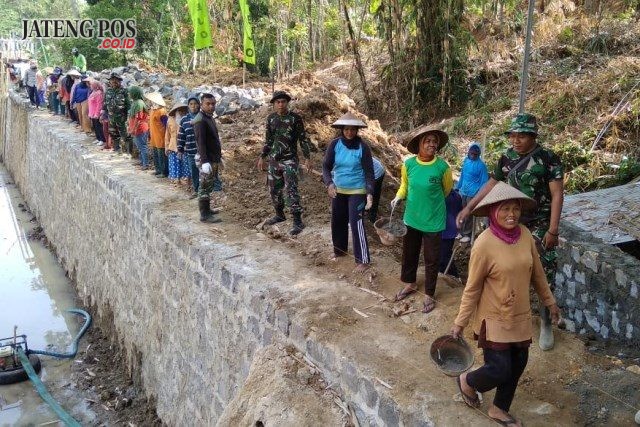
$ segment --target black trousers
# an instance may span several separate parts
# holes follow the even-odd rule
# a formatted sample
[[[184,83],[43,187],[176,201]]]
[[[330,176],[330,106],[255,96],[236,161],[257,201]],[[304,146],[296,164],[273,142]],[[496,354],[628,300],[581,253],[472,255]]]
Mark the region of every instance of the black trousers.
[[[455,239],[442,239],[441,242],[440,258],[439,265],[439,272],[444,273],[449,262],[451,258],[453,250],[453,246],[455,242]],[[456,267],[455,260],[452,260],[451,265],[447,274],[454,277],[459,277],[458,271]]]
[[[335,255],[340,256],[347,254],[348,246],[348,227],[351,226],[351,230],[355,261],[359,264],[370,264],[368,244],[363,218],[366,202],[366,195],[362,194],[344,194],[338,193],[336,197],[332,199],[331,231]]]
[[[528,347],[520,348],[512,346],[509,350],[499,351],[488,349],[483,349],[485,365],[480,368],[469,373],[466,379],[468,384],[479,392],[483,393],[496,388],[496,391],[493,404],[504,411],[508,412],[514,397],[518,382],[527,364],[529,351]]]
[[[96,137],[97,140],[100,141],[105,142],[104,134],[103,130],[103,126],[100,122],[98,118],[92,118],[91,120]]]
[[[440,256],[441,232],[432,233],[422,232],[407,225],[407,233],[403,239],[402,265],[401,274],[401,281],[405,283],[415,283],[421,248],[424,245],[425,281],[425,293],[429,296],[434,296],[436,288]]]
[[[26,86],[31,105],[37,106],[39,105],[37,91],[35,86]]]
[[[368,217],[371,222],[375,222],[377,218],[379,204],[382,191],[382,184],[385,176],[384,172],[379,178],[375,180],[374,190],[373,197],[372,206],[368,212]]]

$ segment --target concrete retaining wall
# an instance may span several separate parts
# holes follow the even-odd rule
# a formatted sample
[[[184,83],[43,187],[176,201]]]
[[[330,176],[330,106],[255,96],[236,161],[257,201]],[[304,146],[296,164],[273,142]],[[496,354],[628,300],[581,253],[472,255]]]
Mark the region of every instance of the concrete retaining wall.
[[[559,304],[563,308],[568,330],[582,334],[594,334],[601,339],[611,339],[619,341],[637,342],[640,338],[640,261],[612,245],[607,244],[585,232],[563,221],[562,230],[564,237],[558,250],[558,270],[556,274],[556,285],[555,294]]]
[[[331,277],[287,263],[296,251],[283,245],[273,252],[273,242],[255,240],[255,234],[223,225],[217,228],[198,223],[195,204],[148,175],[133,171],[130,160],[97,151],[88,138],[61,119],[52,117],[46,112],[29,111],[25,99],[13,94],[1,113],[5,119],[3,160],[47,235],[86,303],[113,314],[114,329],[134,368],[139,370],[147,394],[156,396],[158,414],[168,425],[214,425],[246,379],[256,349],[275,341],[294,346],[316,364],[328,384],[351,406],[363,425],[407,425],[426,426],[465,409],[449,399],[455,388],[454,382],[434,382],[435,368],[429,366],[428,374],[413,375],[411,367],[425,364],[426,338],[417,343],[414,330],[379,317],[360,327],[358,317],[351,309],[355,301],[373,298]],[[402,365],[411,387],[390,390],[375,380],[398,375],[398,364]],[[327,312],[338,313],[346,332],[324,330],[317,325],[328,325]],[[467,417],[460,425],[490,425],[480,418]],[[342,295],[340,302],[330,295]],[[407,357],[406,348],[415,348]]]

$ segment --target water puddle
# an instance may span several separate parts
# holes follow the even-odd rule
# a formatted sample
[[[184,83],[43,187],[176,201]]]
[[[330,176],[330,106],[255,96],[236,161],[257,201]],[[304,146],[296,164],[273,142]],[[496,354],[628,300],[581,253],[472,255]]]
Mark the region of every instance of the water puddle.
[[[64,351],[81,325],[81,319],[64,311],[76,306],[76,294],[64,271],[55,257],[38,238],[27,238],[38,225],[32,215],[26,209],[21,195],[4,165],[0,164],[0,301],[2,305],[0,312],[0,338],[13,336],[14,325],[18,327],[17,334],[26,334],[29,348],[42,350],[51,348]],[[0,426],[11,425],[56,425],[57,417],[40,398],[30,381],[9,385],[0,385]],[[95,416],[69,380],[72,360],[67,360],[41,356],[42,364],[41,378],[52,394],[68,412],[85,424],[95,420]]]

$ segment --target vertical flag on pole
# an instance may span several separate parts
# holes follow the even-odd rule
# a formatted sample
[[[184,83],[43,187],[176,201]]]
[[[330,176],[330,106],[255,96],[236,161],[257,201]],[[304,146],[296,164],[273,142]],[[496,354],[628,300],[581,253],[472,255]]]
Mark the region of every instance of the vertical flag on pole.
[[[210,47],[213,45],[207,5],[207,0],[187,0],[190,15],[194,29],[194,49],[199,50]]]
[[[250,14],[249,7],[247,1],[249,0],[239,0],[240,6],[243,22],[243,53],[245,63],[255,65],[256,60],[255,55],[255,51],[251,28],[250,19]]]

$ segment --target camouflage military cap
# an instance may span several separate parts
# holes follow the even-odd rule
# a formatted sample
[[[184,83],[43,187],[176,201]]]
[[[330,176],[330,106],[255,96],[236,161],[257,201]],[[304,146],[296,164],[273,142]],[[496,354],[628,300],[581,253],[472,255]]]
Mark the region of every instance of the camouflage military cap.
[[[290,100],[291,102],[291,96],[287,93],[284,91],[275,91],[270,101],[270,103],[274,103],[276,100],[281,99],[286,99],[288,103]]]
[[[507,135],[513,132],[520,133],[529,133],[534,135],[538,135],[538,131],[537,120],[535,116],[531,114],[525,113],[516,115],[512,120],[509,129],[504,133]]]

